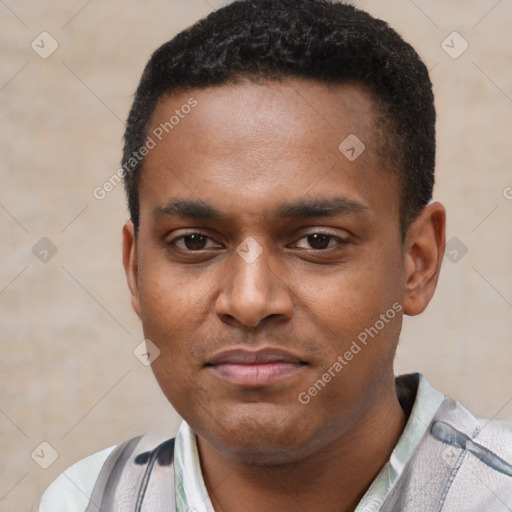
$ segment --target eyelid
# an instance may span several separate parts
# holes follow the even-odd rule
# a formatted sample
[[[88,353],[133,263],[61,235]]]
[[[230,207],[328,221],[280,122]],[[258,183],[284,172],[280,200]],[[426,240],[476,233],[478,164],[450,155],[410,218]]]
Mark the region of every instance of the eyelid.
[[[316,234],[319,234],[343,240],[348,239],[351,234],[347,231],[343,229],[341,234],[339,230],[335,232],[328,228],[318,227],[310,227],[305,229],[297,239],[299,239]]]

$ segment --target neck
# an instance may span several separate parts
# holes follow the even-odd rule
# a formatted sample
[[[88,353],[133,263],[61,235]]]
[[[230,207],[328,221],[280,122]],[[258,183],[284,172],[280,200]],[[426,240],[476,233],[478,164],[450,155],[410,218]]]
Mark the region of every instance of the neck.
[[[390,456],[405,426],[407,418],[394,393],[389,393],[389,388],[384,396],[353,425],[337,437],[335,441],[309,456],[293,463],[269,466],[261,465],[250,465],[227,456],[215,448],[203,438],[198,435],[198,446],[204,479],[212,504],[217,512],[274,512],[278,510],[314,510],[318,512],[349,512],[353,511]]]

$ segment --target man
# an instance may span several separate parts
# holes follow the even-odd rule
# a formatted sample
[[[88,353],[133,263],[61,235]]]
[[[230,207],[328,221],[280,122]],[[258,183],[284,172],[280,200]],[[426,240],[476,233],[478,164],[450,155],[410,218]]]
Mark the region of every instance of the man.
[[[150,353],[158,354],[151,365],[163,392],[184,420],[175,439],[156,441],[146,435],[112,447],[75,464],[52,484],[43,497],[40,512],[125,511],[271,512],[276,511],[504,511],[512,508],[512,434],[491,423],[480,422],[458,403],[433,389],[421,374],[394,377],[393,362],[403,315],[418,315],[427,307],[437,285],[445,242],[445,209],[432,200],[435,152],[435,113],[429,73],[413,49],[384,23],[351,6],[319,0],[248,0],[235,2],[215,12],[158,49],[145,67],[127,123],[123,161],[130,216],[123,229],[123,257],[133,308],[141,320]]]

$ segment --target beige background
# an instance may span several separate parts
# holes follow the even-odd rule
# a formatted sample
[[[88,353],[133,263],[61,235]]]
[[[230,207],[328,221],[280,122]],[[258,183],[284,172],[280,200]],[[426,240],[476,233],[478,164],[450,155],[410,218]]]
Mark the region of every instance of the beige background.
[[[127,216],[121,184],[100,201],[91,192],[118,170],[124,121],[143,66],[153,49],[222,3],[209,0],[40,1],[4,0],[0,1],[0,142],[0,215],[1,235],[0,296],[2,349],[0,399],[0,446],[2,453],[0,484],[0,511],[36,510],[40,493],[57,474],[79,458],[141,432],[152,430],[175,432],[179,421],[157,388],[151,373],[131,353],[142,339],[141,328],[131,309],[120,258],[121,226]],[[448,238],[457,237],[469,250],[456,264],[445,258],[438,292],[427,312],[421,317],[406,320],[396,365],[398,372],[422,371],[443,393],[454,396],[478,414],[512,421],[512,199],[512,187],[512,87],[510,29],[512,21],[511,0],[362,0],[354,3],[389,21],[418,50],[432,71],[438,110],[438,154],[436,198],[448,207]],[[30,44],[42,31],[48,31],[60,46],[47,60],[39,57]],[[60,455],[46,471],[31,460],[31,452],[46,440]],[[453,31],[458,31],[470,46],[457,60],[443,50],[441,42]],[[43,264],[31,250],[42,237],[48,237],[59,251]]]

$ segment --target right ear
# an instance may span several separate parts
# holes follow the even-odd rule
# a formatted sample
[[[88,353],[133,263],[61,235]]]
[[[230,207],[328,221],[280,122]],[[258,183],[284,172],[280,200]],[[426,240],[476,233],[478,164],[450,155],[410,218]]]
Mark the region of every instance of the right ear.
[[[123,263],[128,284],[131,295],[131,304],[136,314],[140,317],[140,304],[138,284],[138,272],[136,244],[135,228],[131,220],[128,220],[123,227]]]

